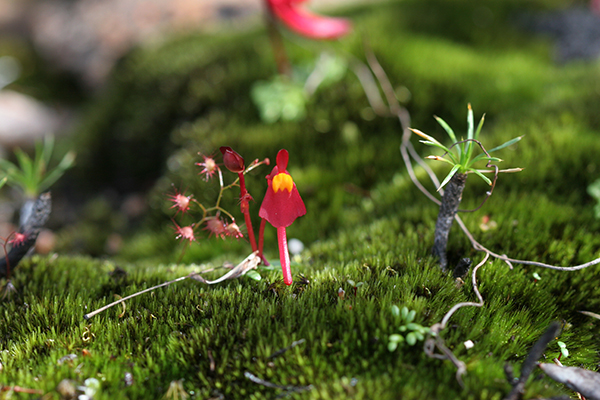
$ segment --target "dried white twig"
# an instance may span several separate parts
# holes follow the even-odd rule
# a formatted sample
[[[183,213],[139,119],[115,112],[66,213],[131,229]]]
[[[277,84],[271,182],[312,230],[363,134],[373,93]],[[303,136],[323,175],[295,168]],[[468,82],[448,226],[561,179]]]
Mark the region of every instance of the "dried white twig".
[[[135,297],[162,287],[165,287],[177,282],[190,278],[209,285],[219,283],[223,281],[237,278],[245,274],[252,269],[255,269],[261,263],[261,259],[258,255],[258,251],[251,254],[245,259],[225,275],[213,281],[209,281],[201,277],[199,273],[195,272],[190,274],[146,289],[115,301],[90,313],[84,315],[84,319],[87,320],[109,308]]]
[[[441,359],[448,359],[457,367],[456,378],[460,385],[463,387],[462,376],[466,371],[466,364],[455,356],[445,345],[443,340],[439,334],[445,329],[449,320],[456,311],[464,307],[481,307],[485,304],[483,298],[479,291],[476,276],[477,270],[486,263],[489,258],[489,254],[486,254],[481,262],[474,267],[472,273],[472,279],[473,289],[479,302],[464,302],[455,304],[444,316],[441,322],[437,323],[430,327],[430,331],[424,345],[424,351],[429,357]],[[442,354],[435,353],[436,347]]]

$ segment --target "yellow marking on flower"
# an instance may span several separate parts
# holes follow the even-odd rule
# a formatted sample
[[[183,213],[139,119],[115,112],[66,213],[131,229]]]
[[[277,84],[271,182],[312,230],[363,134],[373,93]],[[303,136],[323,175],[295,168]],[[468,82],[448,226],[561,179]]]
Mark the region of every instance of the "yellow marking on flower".
[[[291,176],[287,174],[283,173],[279,173],[273,178],[272,183],[272,187],[275,193],[281,190],[286,190],[291,193],[293,186],[293,180]]]

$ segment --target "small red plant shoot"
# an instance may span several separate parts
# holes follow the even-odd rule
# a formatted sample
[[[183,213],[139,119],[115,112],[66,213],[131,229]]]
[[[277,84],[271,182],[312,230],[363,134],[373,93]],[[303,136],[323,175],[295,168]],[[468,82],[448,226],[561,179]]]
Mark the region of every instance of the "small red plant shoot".
[[[219,148],[223,155],[223,161],[226,168],[232,172],[238,174],[240,190],[240,210],[244,216],[249,239],[253,251],[257,251],[257,246],[249,212],[249,201],[253,200],[246,188],[244,175],[245,167],[244,159],[230,147],[224,146]]]
[[[266,178],[268,182],[268,188],[259,211],[259,215],[262,219],[259,237],[260,237],[260,246],[259,253],[262,254],[263,234],[266,220],[277,229],[278,242],[279,248],[281,265],[285,284],[292,285],[292,276],[290,268],[290,260],[287,243],[286,231],[286,227],[290,226],[297,218],[306,214],[306,209],[294,182],[287,169],[289,154],[287,150],[283,149],[277,153],[277,164]]]

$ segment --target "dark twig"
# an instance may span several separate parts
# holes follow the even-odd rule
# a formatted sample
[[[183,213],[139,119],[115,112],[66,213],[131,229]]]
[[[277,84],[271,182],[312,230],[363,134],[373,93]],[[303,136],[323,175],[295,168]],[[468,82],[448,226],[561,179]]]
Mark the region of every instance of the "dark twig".
[[[541,358],[547,346],[558,334],[560,330],[560,324],[553,321],[544,333],[538,340],[531,349],[521,368],[521,377],[515,382],[510,382],[513,384],[513,388],[509,394],[504,400],[518,400],[522,395],[524,393],[525,385],[529,377],[537,365],[537,361]]]
[[[47,220],[51,211],[51,196],[49,191],[40,195],[34,204],[33,209],[28,218],[19,229],[19,233],[24,235],[24,241],[14,244],[6,256],[0,259],[0,276],[6,276],[11,268],[14,270],[22,259],[35,244],[38,236],[43,226]]]
[[[446,253],[448,239],[451,227],[456,215],[460,203],[462,199],[462,193],[466,183],[467,175],[463,173],[456,173],[451,178],[447,185],[443,196],[435,226],[434,244],[432,250],[432,254],[439,259],[439,265],[442,271],[446,271],[448,264]]]

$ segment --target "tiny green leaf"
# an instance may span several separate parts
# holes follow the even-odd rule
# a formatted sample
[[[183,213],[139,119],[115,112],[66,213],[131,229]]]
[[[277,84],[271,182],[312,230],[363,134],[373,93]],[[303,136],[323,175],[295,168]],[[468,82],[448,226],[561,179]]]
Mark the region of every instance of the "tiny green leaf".
[[[479,171],[475,169],[469,169],[469,171],[474,173],[478,176],[482,178],[488,185],[492,185],[492,182],[489,178]]]
[[[456,136],[453,130],[452,129],[442,118],[435,116],[436,121],[438,122],[447,133],[453,143],[457,142]]]
[[[519,141],[523,138],[523,136],[519,136],[519,137],[514,138],[488,151],[488,153],[491,153],[500,150],[518,142]]]
[[[400,310],[398,306],[396,305],[392,305],[391,310],[393,315],[396,317],[400,316]]]
[[[406,320],[407,317],[409,312],[408,308],[405,306],[404,305],[401,311],[401,315],[403,320]]]
[[[449,153],[450,151],[449,149],[440,143],[439,142],[435,142],[424,140],[420,140],[420,142],[427,145],[436,147],[441,149]]]
[[[459,169],[461,166],[460,164],[456,164],[451,170],[443,181],[440,185],[440,187],[436,190],[438,191],[442,189],[451,179]]]
[[[409,330],[415,331],[422,327],[420,325],[416,323],[411,322],[406,325]],[[413,311],[414,313],[414,310]]]
[[[417,337],[414,332],[411,332],[406,335],[406,343],[412,346],[417,343]]]
[[[485,118],[485,114],[484,114],[481,119],[476,130],[474,137],[474,139],[478,140],[482,127],[484,123]]]
[[[259,281],[261,280],[261,276],[257,271],[251,270],[252,271],[248,271],[245,275],[249,278],[254,280]]]
[[[561,341],[557,341],[557,343],[560,348],[560,350],[563,356],[565,357],[569,357],[569,352],[565,343]]]
[[[467,117],[468,127],[468,139],[474,139],[474,117],[472,108],[470,102],[468,105],[468,113]]]
[[[392,334],[391,336],[390,334],[389,341],[392,342],[400,342],[404,341],[404,337],[402,335],[398,334]]]
[[[469,167],[477,162],[481,160],[496,162],[502,162],[503,160],[499,158],[495,157],[489,157],[484,153],[482,153],[478,155],[471,160],[468,165]]]

